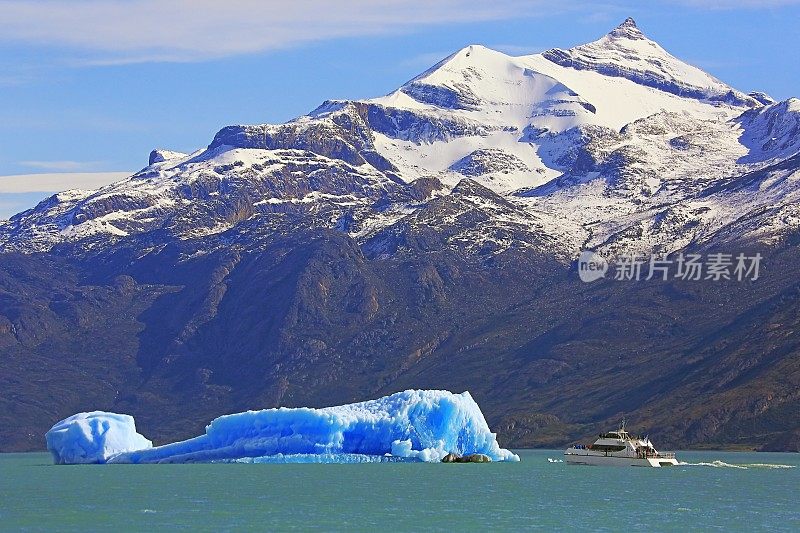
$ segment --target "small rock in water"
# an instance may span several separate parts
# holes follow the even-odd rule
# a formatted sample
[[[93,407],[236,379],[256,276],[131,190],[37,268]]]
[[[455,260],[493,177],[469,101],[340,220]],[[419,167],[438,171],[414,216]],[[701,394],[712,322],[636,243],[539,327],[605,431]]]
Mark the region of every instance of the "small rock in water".
[[[478,453],[465,456],[462,459],[463,462],[478,463],[482,463],[491,462],[491,458],[483,454]]]
[[[444,456],[441,462],[446,463],[480,463],[491,462],[491,458],[488,456],[483,454],[477,453],[464,456],[460,456],[456,454],[451,452]]]

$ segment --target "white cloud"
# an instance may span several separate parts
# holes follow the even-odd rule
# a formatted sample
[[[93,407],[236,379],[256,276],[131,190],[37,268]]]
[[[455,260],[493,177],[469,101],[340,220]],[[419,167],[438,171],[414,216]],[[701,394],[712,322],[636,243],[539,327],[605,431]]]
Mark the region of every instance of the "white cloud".
[[[74,172],[72,173],[53,173],[31,174],[0,176],[0,194],[14,194],[40,192],[52,193],[72,189],[96,189],[122,179],[131,175],[131,172]]]
[[[103,165],[103,162],[97,161],[92,161],[88,162],[67,160],[53,161],[33,161],[20,161],[18,164],[25,167],[49,171],[60,172],[74,172],[95,170],[99,167]]]
[[[307,42],[339,37],[373,35],[406,31],[426,25],[498,20],[553,13],[566,10],[547,0],[496,0],[490,3],[478,3],[462,0],[295,0],[291,2],[272,0],[145,0],[0,0],[0,40],[43,45],[65,46],[89,53],[84,59],[88,64],[108,64],[151,61],[190,61],[283,48]],[[567,9],[578,2],[567,2]]]
[[[72,54],[69,63],[75,65],[114,65],[157,61],[166,62],[196,61],[285,48],[309,42],[341,37],[365,36],[412,31],[423,26],[541,17],[570,12],[577,17],[603,19],[624,12],[636,13],[649,3],[628,1],[592,2],[585,0],[494,0],[488,3],[464,0],[241,0],[0,0],[0,41],[67,48]],[[800,4],[800,0],[654,0],[653,4],[682,6],[699,9],[766,9]],[[4,84],[18,83],[16,78],[0,80]]]

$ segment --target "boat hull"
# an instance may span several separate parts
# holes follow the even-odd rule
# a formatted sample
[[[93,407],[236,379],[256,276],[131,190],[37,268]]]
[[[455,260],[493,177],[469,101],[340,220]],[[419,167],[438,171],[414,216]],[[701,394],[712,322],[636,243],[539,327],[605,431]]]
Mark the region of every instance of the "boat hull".
[[[596,466],[624,466],[647,467],[655,467],[678,466],[678,461],[674,458],[661,458],[657,457],[651,458],[641,458],[612,456],[588,454],[566,453],[565,458],[566,463],[573,464]]]

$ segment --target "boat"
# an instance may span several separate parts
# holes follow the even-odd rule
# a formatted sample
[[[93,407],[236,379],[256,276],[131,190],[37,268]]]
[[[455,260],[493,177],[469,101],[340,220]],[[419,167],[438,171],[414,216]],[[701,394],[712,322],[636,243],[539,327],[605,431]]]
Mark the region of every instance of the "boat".
[[[631,435],[625,429],[624,420],[620,429],[599,435],[595,442],[589,445],[577,444],[570,447],[565,451],[565,461],[569,464],[576,464],[600,466],[623,466],[658,467],[675,466],[679,464],[674,453],[663,453],[656,450],[647,436],[643,438]]]

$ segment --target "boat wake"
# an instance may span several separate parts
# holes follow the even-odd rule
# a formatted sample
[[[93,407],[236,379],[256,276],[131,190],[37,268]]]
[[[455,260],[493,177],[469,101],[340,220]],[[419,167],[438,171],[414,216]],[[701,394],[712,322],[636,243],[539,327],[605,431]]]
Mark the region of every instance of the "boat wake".
[[[678,466],[705,466],[719,468],[750,469],[756,468],[769,469],[791,469],[796,467],[793,465],[757,463],[733,464],[724,462],[719,460],[716,460],[712,462],[701,462],[697,463],[679,462]]]
[[[564,461],[560,459],[549,458],[549,456],[547,459],[549,463],[563,463]]]

